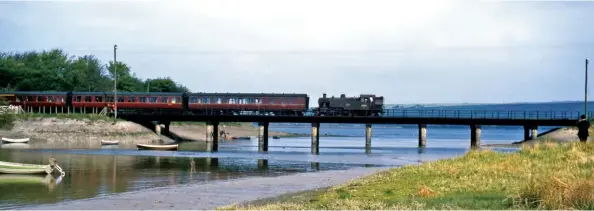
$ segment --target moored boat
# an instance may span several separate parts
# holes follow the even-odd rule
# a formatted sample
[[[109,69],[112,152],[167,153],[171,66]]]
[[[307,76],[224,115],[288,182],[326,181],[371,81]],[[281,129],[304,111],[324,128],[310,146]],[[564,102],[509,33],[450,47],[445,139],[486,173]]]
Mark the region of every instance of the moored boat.
[[[11,174],[43,174],[41,173],[51,174],[53,171],[53,169],[49,164],[45,165],[29,164],[17,163],[0,161],[0,173]]]
[[[101,144],[104,145],[115,145],[119,144],[119,141],[111,141],[101,140]]]
[[[53,178],[51,175],[42,176],[40,175],[29,175],[7,174],[0,174],[0,184],[45,184],[50,183]]]
[[[11,138],[2,137],[2,141],[4,142],[11,143],[26,143],[31,139],[29,138],[13,139]]]
[[[160,145],[142,144],[137,144],[137,148],[140,150],[177,150],[178,146],[178,144],[166,145]]]

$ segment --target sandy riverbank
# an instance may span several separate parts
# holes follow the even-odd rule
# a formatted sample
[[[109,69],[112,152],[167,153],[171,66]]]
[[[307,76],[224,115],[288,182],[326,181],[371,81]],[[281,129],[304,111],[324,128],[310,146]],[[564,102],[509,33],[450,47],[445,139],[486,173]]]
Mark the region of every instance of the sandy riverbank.
[[[206,125],[202,124],[186,124],[181,123],[177,124],[171,124],[170,131],[176,135],[184,139],[192,140],[197,141],[205,141],[206,135]],[[258,128],[253,126],[249,123],[238,123],[228,124],[220,123],[219,129],[224,129],[227,135],[228,140],[233,137],[258,137]],[[287,137],[298,136],[295,134],[269,130],[269,139],[275,136],[282,137]]]
[[[545,141],[551,141],[560,143],[575,142],[579,141],[577,134],[578,132],[577,128],[573,127],[562,127],[560,128],[552,129],[552,130],[541,133],[539,135],[535,140],[522,140],[508,144],[485,144],[482,146],[487,146],[510,147],[518,147],[524,144],[532,145],[538,143]],[[590,127],[590,136],[587,141],[593,141],[594,129]]]
[[[114,124],[110,121],[99,119],[73,119],[50,117],[36,117],[38,118],[19,119],[15,120],[13,128],[9,130],[0,131],[0,136],[12,138],[31,138],[31,144],[44,143],[50,144],[55,146],[80,148],[93,147],[101,147],[101,140],[119,140],[121,145],[133,145],[139,143],[150,143],[155,144],[162,143],[163,138],[158,136],[152,131],[138,124],[132,122],[120,121]]]
[[[17,138],[31,138],[31,144],[50,144],[47,146],[75,148],[92,148],[101,147],[100,140],[119,140],[121,145],[134,145],[140,143],[160,144],[173,142],[174,141],[166,137],[157,135],[150,129],[136,123],[121,120],[114,124],[112,120],[87,118],[43,117],[33,117],[29,118],[23,118],[15,120],[12,130],[0,130],[0,137]],[[185,140],[196,141],[205,141],[206,135],[206,125],[199,123],[176,123],[170,125],[172,134]],[[220,130],[224,128],[228,138],[237,137],[256,137],[258,134],[257,128],[248,123],[234,123],[224,124],[220,124]],[[295,134],[270,130],[269,133],[269,138],[278,137],[284,137],[299,136]]]
[[[135,210],[142,209],[214,209],[218,207],[236,203],[251,201],[295,192],[327,187],[340,184],[387,169],[386,167],[375,167],[371,168],[356,168],[345,170],[332,170],[316,172],[299,173],[290,175],[274,177],[251,177],[232,180],[189,185],[180,185],[130,192],[95,198],[71,201],[54,204],[27,207],[21,208],[28,210],[34,209],[41,210],[55,210],[66,209],[70,210],[101,209]]]

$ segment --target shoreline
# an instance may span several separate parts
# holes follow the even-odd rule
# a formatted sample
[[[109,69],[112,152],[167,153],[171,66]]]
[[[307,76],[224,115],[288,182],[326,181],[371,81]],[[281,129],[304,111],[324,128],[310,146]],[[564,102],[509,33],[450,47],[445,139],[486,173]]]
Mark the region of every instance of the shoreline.
[[[213,209],[230,204],[247,202],[296,192],[329,187],[387,170],[393,167],[358,167],[345,170],[328,170],[313,172],[298,173],[273,177],[251,177],[228,180],[194,184],[185,184],[134,191],[93,198],[59,202],[55,204],[44,204],[27,206],[15,208],[21,210],[55,210],[64,209],[73,210],[77,209],[84,210],[93,208],[127,210],[150,209]]]
[[[483,144],[480,146],[489,147],[501,147],[518,148],[523,146],[521,145],[533,145],[538,143],[547,142],[565,143],[574,142],[578,141],[577,131],[578,133],[577,127],[557,127],[559,128],[554,128],[544,132],[538,134],[537,138],[533,140],[530,139],[526,140],[521,140],[517,141],[507,144]],[[589,128],[590,135],[587,142],[594,141],[594,128]]]
[[[542,142],[534,145],[524,145],[520,151],[512,153],[503,153],[490,150],[479,150],[470,152],[460,157],[394,168],[327,188],[314,189],[241,203],[236,203],[218,207],[219,210],[366,210],[432,210],[436,209],[457,210],[505,210],[509,209],[520,210],[534,209],[557,210],[591,210],[594,206],[594,197],[591,166],[594,162],[594,143],[566,142],[568,143]]]

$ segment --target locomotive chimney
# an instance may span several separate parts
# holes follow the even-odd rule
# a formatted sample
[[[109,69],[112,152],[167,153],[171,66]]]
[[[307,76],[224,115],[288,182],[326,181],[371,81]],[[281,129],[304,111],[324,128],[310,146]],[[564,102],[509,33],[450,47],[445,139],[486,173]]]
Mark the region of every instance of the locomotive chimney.
[[[323,93],[323,98],[326,98],[326,93]]]
[[[346,95],[345,94],[341,94],[340,98],[341,97],[342,98],[346,98]]]

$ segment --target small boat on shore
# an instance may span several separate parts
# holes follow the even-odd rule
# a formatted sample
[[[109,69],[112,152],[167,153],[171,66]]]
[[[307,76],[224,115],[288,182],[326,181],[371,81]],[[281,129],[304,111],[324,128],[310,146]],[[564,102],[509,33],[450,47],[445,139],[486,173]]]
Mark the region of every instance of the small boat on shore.
[[[17,163],[0,161],[0,173],[11,174],[43,174],[41,173],[51,174],[53,171],[53,169],[49,164],[45,165],[29,164]]]
[[[26,143],[31,139],[29,138],[13,139],[11,138],[2,137],[2,141],[4,142],[11,143]]]
[[[142,144],[137,144],[137,148],[140,150],[177,150],[178,146],[178,144],[166,145],[160,145]]]
[[[115,145],[119,144],[119,141],[111,141],[101,140],[101,144],[104,145]]]

